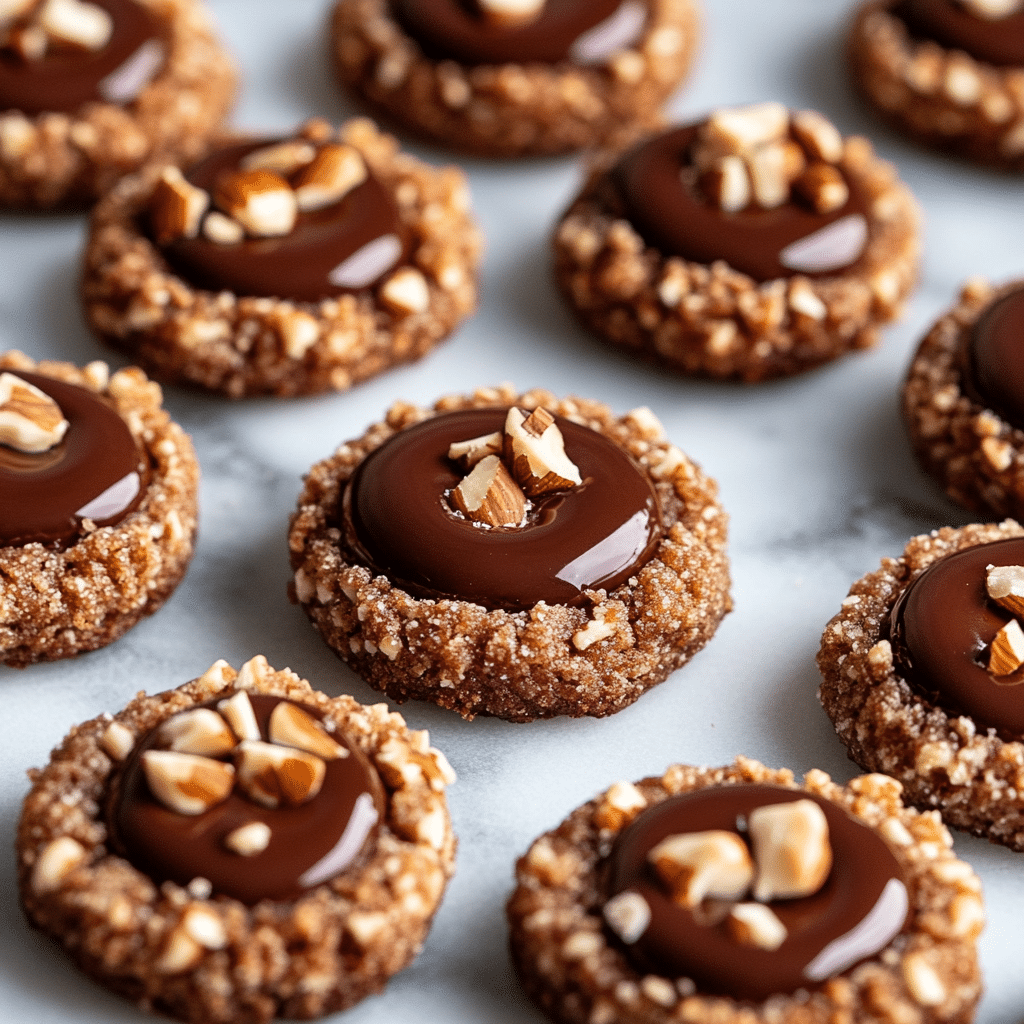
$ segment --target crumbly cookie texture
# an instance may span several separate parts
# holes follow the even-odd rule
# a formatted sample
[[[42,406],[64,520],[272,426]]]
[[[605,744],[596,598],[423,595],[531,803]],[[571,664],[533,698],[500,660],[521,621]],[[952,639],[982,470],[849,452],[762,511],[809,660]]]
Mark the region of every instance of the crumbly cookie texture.
[[[142,504],[118,525],[91,531],[65,550],[51,550],[38,543],[0,548],[0,662],[19,667],[39,661],[65,658],[110,644],[145,616],[157,611],[182,579],[192,555],[197,522],[198,464],[190,439],[161,406],[161,389],[136,368],[123,369],[110,376],[106,363],[93,362],[81,370],[68,363],[45,361],[37,362],[17,351],[0,354],[0,370],[35,372],[90,389],[108,399],[127,424],[138,445],[150,458],[151,478]]]
[[[917,206],[891,165],[879,159],[865,137],[846,137],[838,167],[868,195],[869,241],[855,271],[814,278],[802,276],[758,282],[720,260],[708,266],[665,254],[647,244],[630,223],[609,210],[598,189],[601,176],[618,160],[618,154],[603,154],[595,163],[588,180],[559,223],[553,239],[556,283],[583,324],[602,338],[685,373],[752,382],[800,372],[853,350],[869,347],[876,343],[880,327],[898,316],[916,280],[919,257]]]
[[[939,809],[946,823],[1018,850],[1024,850],[1024,741],[1003,741],[991,730],[978,729],[970,717],[950,715],[918,695],[896,671],[888,635],[888,617],[898,597],[920,573],[943,556],[976,545],[1024,535],[1024,528],[1008,519],[1004,523],[947,528],[911,539],[901,557],[884,559],[880,568],[854,584],[840,611],[826,626],[817,660],[823,679],[818,695],[854,762],[868,770],[884,772],[901,781],[907,801],[920,807]]]
[[[309,472],[292,521],[289,541],[295,574],[292,594],[336,653],[373,686],[395,700],[427,699],[469,718],[481,713],[518,721],[559,716],[604,716],[624,708],[683,664],[706,643],[731,605],[726,544],[727,518],[717,500],[717,485],[664,437],[663,429],[649,409],[636,409],[616,419],[605,405],[583,399],[560,399],[540,389],[519,395],[507,385],[440,400],[431,410],[398,403],[360,439],[345,444]],[[662,507],[664,535],[651,560],[615,592],[588,591],[586,604],[576,607],[539,603],[527,611],[490,610],[466,601],[417,599],[361,565],[347,560],[332,522],[350,476],[366,456],[399,431],[436,414],[459,409],[514,406],[545,409],[603,433],[630,454],[652,480]]]
[[[24,805],[17,838],[19,881],[23,907],[31,923],[60,942],[84,972],[142,1007],[199,1024],[268,1021],[277,1016],[304,1020],[340,1010],[377,991],[418,954],[453,868],[455,846],[443,790],[454,777],[443,755],[430,746],[427,732],[413,732],[383,704],[364,707],[347,695],[329,698],[287,669],[276,671],[259,655],[236,671],[220,660],[201,677],[177,689],[152,696],[139,695],[117,716],[102,715],[73,729],[43,769],[30,772],[33,785]],[[188,887],[154,882],[123,859],[107,852],[102,809],[108,777],[137,740],[170,716],[234,689],[276,695],[316,708],[364,752],[383,777],[388,805],[375,846],[356,868],[318,886],[294,901],[264,901],[252,907],[209,892],[209,883],[197,878]]]
[[[234,64],[215,39],[206,8],[196,0],[138,0],[152,9],[167,26],[167,57],[163,68],[132,102],[124,106],[102,103],[87,104],[73,114],[50,112],[29,117],[16,110],[0,111],[0,208],[44,208],[87,205],[107,191],[119,179],[150,161],[189,162],[204,153],[211,135],[226,115],[234,98],[237,78]]]
[[[1024,68],[1000,68],[981,62],[960,50],[949,50],[929,40],[913,40],[902,21],[889,13],[895,0],[872,0],[859,8],[848,38],[849,65],[855,85],[890,124],[924,144],[972,160],[1013,170],[1024,170]]]
[[[454,167],[433,168],[400,151],[397,142],[365,119],[354,119],[336,131],[321,120],[307,123],[301,132],[322,142],[335,138],[356,148],[373,172],[395,196],[403,222],[417,242],[408,263],[394,270],[380,286],[314,303],[204,291],[174,275],[156,246],[138,229],[137,216],[148,205],[163,168],[154,167],[121,183],[95,208],[86,251],[82,295],[88,322],[104,341],[127,352],[158,379],[192,384],[236,398],[254,394],[292,395],[345,389],[394,365],[418,359],[440,342],[476,307],[476,269],[482,240],[470,213],[470,198],[464,174]]]
[[[589,146],[622,143],[660,122],[660,106],[688,71],[699,31],[694,0],[645,0],[650,13],[641,37],[633,47],[613,53],[604,63],[596,66],[527,64],[464,66],[452,60],[436,61],[425,56],[390,13],[386,0],[341,0],[334,8],[331,30],[335,73],[342,84],[382,115],[412,131],[461,152],[482,156],[505,157],[559,153]]]
[[[661,776],[615,786],[573,812],[558,828],[538,838],[517,865],[517,886],[508,903],[513,959],[522,984],[532,999],[554,1020],[566,1024],[612,1024],[618,1022],[714,1021],[729,1024],[789,1021],[816,1022],[969,1022],[982,987],[973,943],[984,923],[980,883],[969,866],[952,855],[950,837],[935,811],[921,813],[902,807],[899,783],[882,775],[863,775],[841,788],[819,769],[808,772],[801,787],[789,771],[771,769],[741,756],[732,766],[715,769],[673,765]],[[825,796],[877,831],[888,843],[905,874],[910,900],[909,924],[879,955],[812,990],[774,996],[759,1005],[701,993],[690,979],[641,975],[608,939],[602,916],[601,868],[617,834],[645,808],[676,795],[710,786],[765,782]]]
[[[936,479],[952,499],[973,510],[1024,519],[1024,432],[972,400],[963,390],[958,352],[983,311],[995,300],[1021,286],[1019,281],[997,288],[978,278],[965,284],[954,307],[937,321],[923,340],[911,364],[903,393],[903,415],[914,450],[924,469]]]

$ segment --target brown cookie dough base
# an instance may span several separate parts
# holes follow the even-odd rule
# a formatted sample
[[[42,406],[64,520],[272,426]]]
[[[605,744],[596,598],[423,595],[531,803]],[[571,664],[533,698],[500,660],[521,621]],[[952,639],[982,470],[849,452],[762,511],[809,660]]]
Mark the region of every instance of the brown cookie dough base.
[[[582,399],[560,399],[538,389],[519,396],[508,386],[443,399],[430,410],[399,403],[361,438],[345,444],[309,471],[289,537],[295,578],[293,594],[329,645],[366,681],[395,700],[426,699],[469,718],[482,713],[520,722],[557,716],[604,716],[623,709],[683,664],[706,643],[731,605],[726,545],[727,518],[717,500],[717,485],[667,440],[650,410],[638,409],[617,420],[605,405]],[[529,409],[540,406],[601,432],[627,451],[650,477],[662,505],[664,536],[651,560],[615,592],[590,591],[583,607],[538,604],[528,611],[491,610],[462,600],[418,600],[345,557],[331,523],[347,482],[361,461],[398,431],[437,413],[466,408],[506,407],[513,404]]]
[[[197,522],[198,465],[190,439],[161,406],[161,390],[134,367],[109,374],[106,364],[96,361],[82,370],[64,362],[37,362],[18,352],[0,353],[0,370],[32,371],[87,388],[109,399],[150,461],[151,479],[141,504],[118,525],[89,532],[66,550],[54,551],[38,543],[0,548],[0,663],[21,667],[35,662],[69,657],[110,644],[143,618],[158,610],[182,579],[192,555]]]
[[[852,759],[864,769],[888,773],[902,783],[906,799],[917,806],[938,809],[947,823],[1017,850],[1024,850],[1024,741],[1004,742],[991,731],[977,728],[972,718],[952,716],[919,696],[896,671],[888,636],[888,617],[898,597],[921,572],[941,557],[978,544],[1024,535],[1024,528],[1011,520],[998,525],[970,525],[959,529],[947,528],[911,539],[901,557],[884,559],[880,568],[854,584],[840,611],[825,629],[817,662],[824,678],[818,696]]]
[[[388,713],[386,705],[362,706],[345,694],[331,700],[289,670],[274,671],[258,656],[236,671],[220,660],[198,679],[167,693],[138,697],[113,718],[139,738],[172,715],[235,688],[282,696],[318,709],[358,745],[380,772],[387,794],[387,809],[375,848],[358,865],[293,901],[264,901],[252,907],[211,893],[201,878],[184,888],[169,882],[159,886],[104,846],[106,831],[98,812],[114,762],[104,737],[113,719],[106,714],[75,728],[56,751],[47,767],[31,773],[33,786],[25,802],[17,838],[20,896],[30,923],[59,941],[85,973],[142,1007],[199,1024],[262,1023],[278,1016],[303,1020],[343,1009],[376,991],[418,954],[453,867],[455,843],[442,790],[453,777],[442,755],[430,748],[426,732],[409,732],[400,715]]]
[[[139,0],[167,24],[168,54],[163,68],[132,102],[124,106],[102,103],[88,103],[74,113],[50,112],[29,117],[16,110],[0,111],[0,208],[44,208],[87,205],[107,191],[117,180],[151,160],[179,163],[193,161],[205,151],[209,137],[229,110],[235,94],[236,74],[233,63],[214,38],[206,9],[196,0]]]
[[[452,60],[435,61],[427,57],[391,15],[386,0],[342,0],[334,7],[331,34],[335,72],[340,82],[377,112],[414,133],[464,153],[498,158],[559,153],[594,145],[622,143],[660,122],[660,106],[687,72],[697,43],[698,21],[694,0],[646,0],[650,13],[644,32],[633,48],[616,52],[601,65],[546,64],[464,66]]]
[[[730,767],[713,769],[674,765],[662,775],[635,784],[649,806],[681,793],[721,784],[766,783],[801,789],[831,800],[873,828],[887,841],[905,873],[910,902],[909,924],[880,954],[809,992],[773,996],[761,1004],[702,994],[690,979],[672,979],[638,973],[616,945],[611,944],[604,928],[599,870],[617,834],[639,811],[618,805],[615,787],[574,811],[557,829],[540,837],[517,865],[517,886],[508,903],[512,956],[526,993],[554,1020],[566,1024],[658,1024],[671,1021],[713,1021],[717,1024],[833,1024],[838,1021],[889,1024],[970,1021],[981,990],[974,940],[984,923],[979,882],[969,866],[953,857],[949,835],[934,812],[920,814],[901,806],[898,783],[879,775],[863,776],[840,788],[823,771],[810,771],[800,787],[787,770],[774,771],[744,757]]]
[[[583,188],[561,220],[554,235],[555,274],[560,290],[584,326],[605,340],[685,373],[752,382],[798,373],[850,351],[874,345],[880,326],[898,316],[918,274],[918,215],[915,201],[890,165],[877,158],[866,138],[847,137],[839,167],[868,195],[869,241],[855,271],[819,279],[797,276],[760,283],[720,261],[708,266],[665,255],[646,244],[629,222],[614,215],[599,195],[599,179],[619,157],[608,153],[598,161]]]
[[[173,273],[156,246],[139,229],[135,220],[148,203],[161,169],[155,167],[120,184],[95,208],[86,253],[82,293],[87,319],[99,338],[125,351],[159,380],[197,385],[233,398],[261,394],[284,396],[346,389],[393,366],[420,358],[442,340],[475,308],[480,237],[470,212],[468,188],[463,174],[455,168],[433,168],[398,150],[397,142],[363,118],[343,124],[335,137],[357,148],[377,178],[395,195],[403,223],[417,243],[404,270],[419,278],[427,299],[422,309],[399,308],[389,302],[382,286],[314,303],[207,291],[194,287]],[[305,129],[324,141],[335,132],[324,123],[314,122]]]
[[[955,306],[935,323],[922,342],[912,362],[903,391],[903,415],[915,453],[925,470],[939,482],[950,498],[969,508],[1001,517],[1024,518],[1024,432],[972,400],[963,390],[958,352],[983,310],[999,297],[1021,286],[1019,281],[995,289],[981,279],[966,283]]]
[[[895,0],[872,0],[861,7],[852,26],[848,42],[848,55],[852,79],[861,93],[891,125],[925,145],[979,162],[1018,171],[1024,169],[1024,92],[1020,87],[1022,68],[1000,68],[978,61],[961,50],[948,50],[935,42],[912,40],[903,22],[889,13]]]

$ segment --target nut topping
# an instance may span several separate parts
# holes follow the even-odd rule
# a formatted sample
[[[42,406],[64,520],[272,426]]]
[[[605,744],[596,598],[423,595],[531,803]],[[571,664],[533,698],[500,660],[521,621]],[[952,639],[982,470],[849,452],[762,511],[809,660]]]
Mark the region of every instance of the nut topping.
[[[1024,566],[993,566],[989,568],[986,579],[986,589],[990,598],[1015,615],[1024,615]]]
[[[542,13],[546,0],[476,0],[476,5],[487,20],[498,26],[508,28],[519,26],[534,20]]]
[[[765,805],[752,811],[748,819],[748,828],[757,867],[757,875],[753,889],[753,898],[761,902],[807,896],[818,891],[827,878],[833,864],[827,821],[821,808],[813,800],[803,799],[797,801]]]
[[[996,20],[1018,12],[1024,9],[1024,0],[959,0],[962,7],[966,8],[968,12],[980,18],[988,20]]]
[[[337,202],[367,178],[366,166],[359,152],[350,146],[341,144],[330,144],[322,147],[312,160],[295,175],[293,182],[298,209],[304,212],[318,210]]]
[[[171,750],[214,757],[231,751],[238,741],[222,716],[207,708],[197,708],[174,715],[160,727],[159,740]]]
[[[226,720],[239,740],[261,740],[261,735],[250,698],[244,690],[240,690],[231,697],[218,702],[217,709]]]
[[[320,723],[299,707],[286,701],[282,701],[274,707],[269,719],[268,728],[269,739],[273,743],[302,750],[326,760],[333,760],[348,756],[349,752],[329,736]]]
[[[269,844],[272,835],[270,827],[262,822],[254,821],[235,829],[224,838],[224,845],[233,852],[237,853],[242,856],[254,856],[264,851]]]
[[[0,378],[0,443],[26,454],[37,454],[47,451],[62,440],[69,426],[58,404],[40,389],[11,373],[1,373]]]
[[[648,857],[660,877],[669,888],[673,900],[685,907],[697,907],[705,898],[738,899],[746,894],[753,880],[754,869],[747,846],[737,834],[721,830],[710,830],[702,832],[671,835],[650,850]]]
[[[171,810],[184,815],[199,815],[227,798],[233,787],[235,771],[232,765],[203,756],[172,751],[146,750],[141,756],[144,773],[150,789],[157,800]]]
[[[489,526],[519,526],[524,522],[526,514],[526,501],[525,496],[500,459],[494,455],[488,455],[479,461],[468,476],[463,479],[451,492],[451,504],[470,520]]]
[[[988,667],[989,673],[995,676],[1005,676],[1014,673],[1024,665],[1024,633],[1017,619],[1012,619],[1001,628],[991,643]]]
[[[527,496],[533,498],[558,490],[567,489],[583,483],[578,469],[565,453],[563,437],[552,415],[540,406],[526,418],[518,408],[512,407],[508,413],[505,426],[505,459],[511,467],[513,475]]]
[[[244,228],[236,221],[217,211],[212,211],[203,219],[202,234],[210,241],[223,245],[232,245],[242,241],[245,235]]]
[[[245,170],[264,169],[286,177],[312,161],[316,155],[316,148],[308,142],[296,140],[287,140],[252,151],[240,160],[240,169]]]
[[[470,469],[486,456],[491,455],[501,456],[503,451],[504,437],[501,432],[495,432],[461,442],[456,442],[450,445],[447,457],[458,463],[466,469]]]
[[[625,891],[612,898],[604,905],[603,915],[610,928],[615,932],[624,943],[631,944],[637,941],[647,929],[652,917],[650,907],[644,898],[637,892]]]
[[[238,222],[254,237],[274,237],[288,234],[294,226],[298,211],[295,193],[285,179],[275,172],[258,169],[229,173],[218,181],[214,196],[216,205]]]
[[[198,234],[201,221],[209,206],[210,200],[207,192],[191,185],[184,177],[178,168],[172,166],[164,169],[153,193],[150,209],[151,226],[158,244],[163,245],[182,237],[191,238]]]
[[[759,903],[740,903],[733,906],[726,921],[726,926],[731,936],[738,942],[769,951],[777,949],[785,940],[788,934],[786,927],[769,907]]]
[[[809,165],[806,169],[794,182],[794,188],[818,214],[827,214],[839,209],[848,202],[850,193],[842,173],[833,165],[822,162],[817,162]]]
[[[239,787],[251,800],[271,809],[283,806],[298,806],[314,798],[319,792],[325,776],[326,766],[322,759],[304,751],[264,742],[246,740],[237,747],[236,761]]]

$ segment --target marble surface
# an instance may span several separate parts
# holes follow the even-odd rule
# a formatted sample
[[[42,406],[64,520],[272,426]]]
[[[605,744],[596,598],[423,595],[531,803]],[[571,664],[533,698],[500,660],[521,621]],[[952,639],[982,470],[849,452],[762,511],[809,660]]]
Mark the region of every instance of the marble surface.
[[[613,718],[515,725],[489,720],[466,722],[426,704],[402,708],[412,727],[428,728],[461,777],[449,796],[460,843],[458,869],[420,959],[385,990],[347,1014],[349,1024],[385,1022],[538,1024],[543,1019],[519,992],[507,957],[503,905],[510,890],[513,862],[533,838],[612,781],[659,773],[673,760],[720,765],[743,753],[800,773],[817,766],[843,781],[857,773],[816,701],[818,637],[854,580],[900,549],[911,534],[969,520],[916,469],[898,417],[897,390],[916,341],[971,274],[1003,280],[1020,274],[1021,182],[931,156],[881,128],[853,97],[843,74],[840,43],[852,4],[831,0],[705,0],[704,36],[693,75],[670,105],[675,116],[698,115],[713,106],[767,99],[824,110],[846,133],[867,133],[917,193],[926,217],[922,281],[903,321],[886,332],[879,347],[796,379],[751,388],[681,379],[631,361],[588,338],[562,307],[549,278],[548,237],[554,218],[579,183],[579,164],[571,158],[520,163],[465,162],[487,243],[479,314],[429,358],[343,394],[290,402],[252,401],[240,405],[167,387],[166,404],[195,439],[203,469],[201,530],[196,557],[186,579],[164,609],[108,649],[68,662],[0,672],[7,735],[0,742],[0,842],[10,851],[28,770],[78,721],[122,706],[137,690],[165,690],[197,675],[221,656],[236,666],[258,652],[295,670],[329,693],[348,692],[369,703],[378,698],[329,652],[284,594],[289,573],[283,532],[305,468],[360,432],[396,398],[428,403],[443,393],[503,381],[600,398],[621,412],[640,404],[653,408],[674,440],[718,479],[730,519],[735,608],[705,650],[661,686]],[[211,7],[245,74],[235,119],[240,126],[284,131],[308,115],[342,118],[353,111],[328,80],[324,39],[327,0],[211,0]],[[89,335],[78,310],[76,287],[83,218],[0,216],[0,346],[80,362],[110,357]],[[27,929],[18,907],[10,852],[0,862],[0,1016],[33,1024],[144,1021],[145,1015],[81,977],[51,945]],[[1024,986],[1019,953],[1024,902],[1020,855],[957,834],[955,848],[982,875],[990,919],[980,947],[987,988],[977,1019],[983,1024],[1021,1024]],[[414,144],[411,149],[435,163],[451,159],[446,154]]]

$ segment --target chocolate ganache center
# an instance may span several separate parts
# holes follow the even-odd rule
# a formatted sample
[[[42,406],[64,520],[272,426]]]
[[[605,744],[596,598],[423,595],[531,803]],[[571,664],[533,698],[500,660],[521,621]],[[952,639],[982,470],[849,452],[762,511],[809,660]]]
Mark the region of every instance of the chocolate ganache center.
[[[452,59],[466,65],[517,63],[558,63],[566,60],[582,64],[599,62],[617,50],[627,47],[636,41],[646,22],[648,5],[640,0],[547,0],[540,14],[532,20],[516,25],[500,25],[488,20],[471,0],[391,0],[394,17],[431,59]]]
[[[668,799],[642,812],[617,838],[607,865],[607,898],[629,890],[642,896],[651,910],[651,920],[637,942],[625,947],[627,956],[639,970],[692,979],[701,992],[726,995],[739,999],[761,1001],[774,994],[812,988],[880,951],[903,928],[909,901],[898,862],[882,838],[833,803],[810,793],[767,785],[727,785],[697,791]],[[827,880],[817,893],[801,898],[772,900],[768,905],[786,928],[787,936],[776,950],[768,950],[734,940],[712,906],[688,909],[673,901],[647,857],[651,850],[670,835],[720,829],[746,838],[744,821],[758,807],[806,799],[815,800],[826,816],[833,861]]]
[[[556,416],[568,456],[581,473],[582,485],[535,499],[523,527],[485,527],[456,515],[446,497],[465,475],[447,455],[450,444],[504,429],[507,409],[478,409],[442,414],[400,431],[363,461],[345,491],[340,517],[345,541],[353,557],[417,597],[466,599],[489,608],[524,609],[539,603],[573,605],[583,602],[585,589],[614,590],[650,560],[662,535],[660,504],[648,478],[621,448],[598,432]]]
[[[88,102],[123,104],[133,101],[163,65],[166,53],[165,28],[148,7],[131,0],[88,0],[92,4],[105,10],[112,18],[112,34],[104,47],[94,51],[81,47],[50,45],[43,56],[27,59],[9,46],[0,46],[0,110],[13,109],[31,115],[52,111],[72,113]]]
[[[329,735],[349,753],[327,762],[321,790],[311,800],[298,806],[265,807],[242,794],[237,783],[226,799],[199,815],[177,814],[154,797],[143,770],[142,753],[159,747],[161,736],[159,727],[138,743],[108,792],[107,817],[114,848],[156,882],[169,880],[184,886],[197,877],[209,880],[214,894],[232,897],[252,906],[264,899],[291,900],[359,862],[361,854],[377,831],[385,810],[384,789],[376,771],[362,752],[339,731]],[[224,840],[239,828],[258,821],[270,828],[269,843],[259,852],[245,856],[230,849]],[[264,694],[248,694],[262,737],[267,739],[270,714],[284,699]],[[298,704],[309,716],[323,720],[317,709]],[[223,697],[200,707],[214,708]],[[220,759],[230,761],[230,753]]]
[[[832,225],[851,225],[863,232],[867,209],[866,199],[855,181],[848,181],[849,197],[844,205],[826,214],[814,212],[810,207],[791,200],[768,210],[754,205],[729,213],[706,201],[696,187],[697,174],[689,155],[699,136],[701,125],[695,124],[676,129],[639,144],[609,171],[605,193],[615,212],[624,215],[646,242],[667,256],[677,256],[706,266],[723,259],[730,267],[761,282],[790,276],[797,271],[785,262],[796,243],[809,242]],[[847,264],[818,271],[802,266],[799,273],[816,278],[856,267],[863,250],[862,244]]]
[[[314,302],[370,287],[407,256],[410,242],[393,196],[368,169],[366,178],[337,201],[320,209],[299,212],[291,232],[282,236],[244,239],[230,244],[212,241],[200,233],[191,238],[181,237],[163,246],[161,250],[174,271],[197,287],[212,291],[231,291],[237,295],[275,297]],[[211,155],[186,173],[187,182],[212,194],[220,178],[237,171],[243,158],[253,151],[274,145],[278,140],[264,140],[230,146]]]
[[[1024,738],[1024,669],[1006,676],[994,676],[987,671],[988,650],[997,633],[1014,616],[989,598],[986,586],[988,566],[1024,565],[1024,538],[1015,538],[968,548],[937,560],[916,578],[902,594],[891,612],[890,633],[896,667],[908,682],[934,704],[952,715],[968,714],[981,728],[990,727],[1006,738]]]
[[[960,360],[964,390],[974,401],[992,410],[1009,423],[1019,428],[1024,428],[1024,288],[1019,288],[997,299],[982,312],[970,331],[965,334]]]
[[[984,18],[971,13],[969,9],[953,0],[898,0],[890,12],[904,22],[912,37],[933,41],[949,49],[959,49],[978,60],[997,66],[1009,67],[1024,66],[1024,10],[999,18]]]
[[[125,422],[109,404],[90,390],[35,373],[6,370],[42,391],[56,402],[69,425],[63,439],[50,450],[37,454],[27,454],[0,443],[0,545],[23,545],[34,542],[61,547],[74,543],[83,533],[83,521],[87,519],[98,528],[117,525],[141,504],[150,476],[148,460],[136,443]]]

